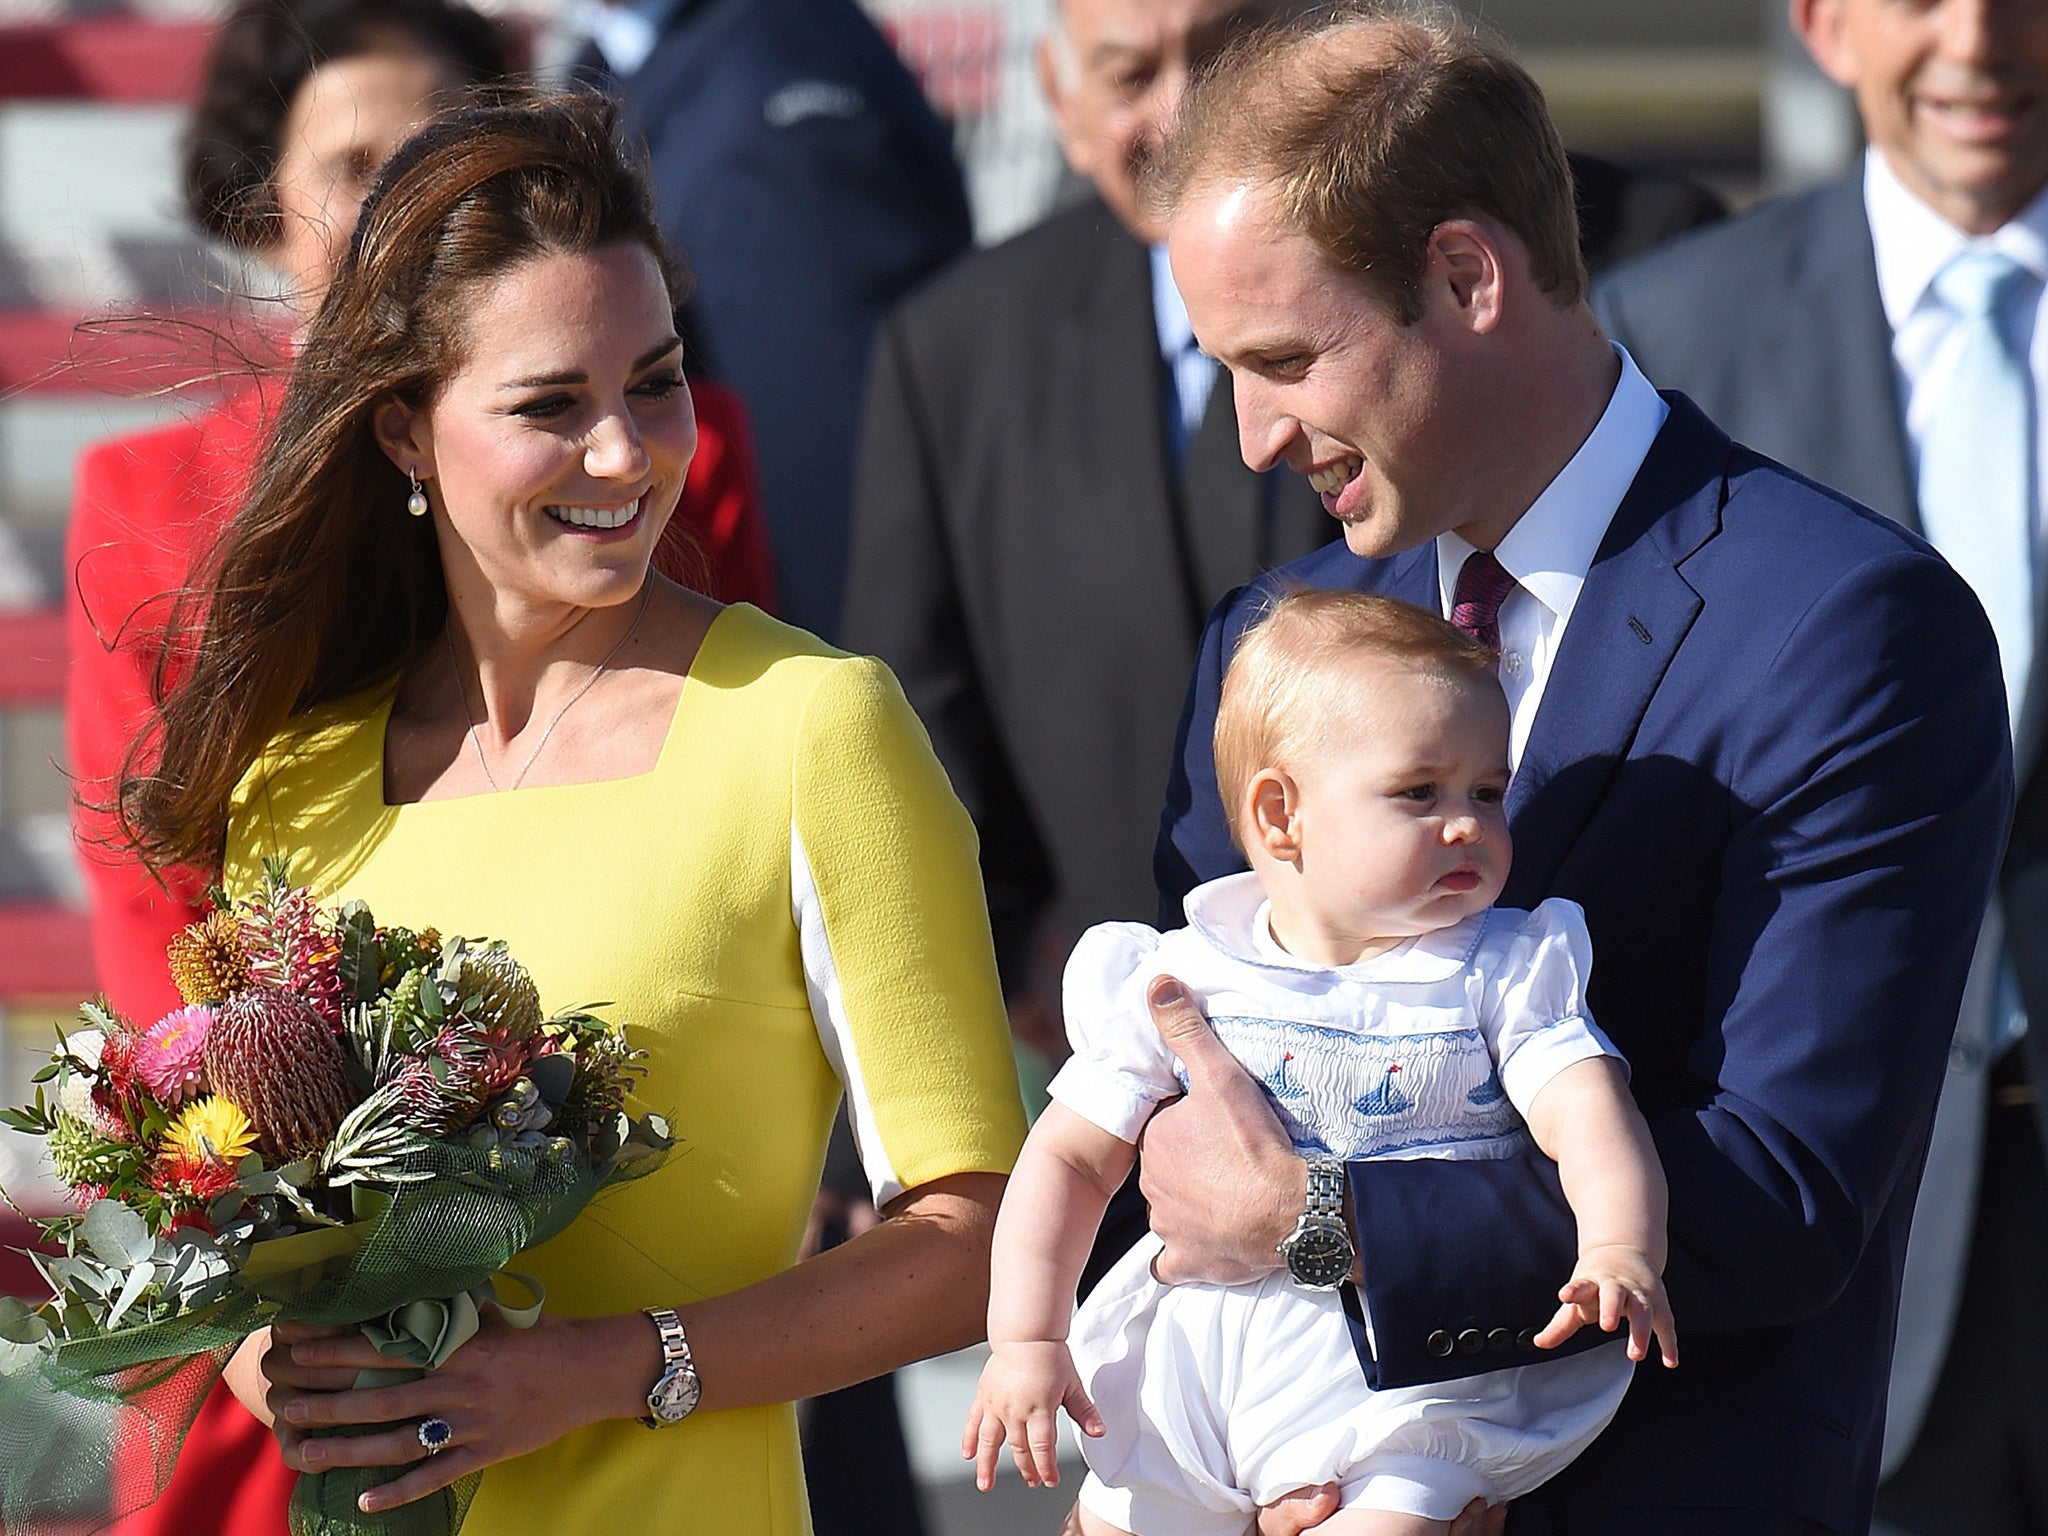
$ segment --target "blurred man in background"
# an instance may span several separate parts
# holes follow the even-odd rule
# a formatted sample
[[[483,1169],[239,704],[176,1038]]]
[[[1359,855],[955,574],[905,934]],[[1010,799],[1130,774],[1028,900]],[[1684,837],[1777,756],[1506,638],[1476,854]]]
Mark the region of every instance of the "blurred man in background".
[[[2048,383],[2048,326],[2041,325],[2048,261],[2048,6],[2036,0],[1790,0],[1793,24],[1824,71],[1854,93],[1871,149],[1854,175],[1768,207],[1614,273],[1595,296],[1604,323],[1658,385],[1687,392],[1732,434],[1927,536],[1974,587],[1996,627],[2015,734],[2020,804],[2001,882],[1962,1009],[1912,1234],[1890,1397],[1880,1519],[1917,1536],[2006,1536],[2048,1529],[2048,1325],[2038,1301],[2048,1262],[2048,1193],[2038,1092],[2048,1051],[2048,787],[2041,770],[2048,669],[2037,662],[2044,485],[2043,386]]]
[[[751,418],[782,617],[831,639],[838,630],[859,399],[875,325],[898,298],[969,245],[972,222],[950,139],[911,75],[855,0],[617,0],[585,7],[582,20],[593,44],[580,66],[613,80],[650,152],[659,216],[696,280],[687,311],[687,343],[701,366],[739,389]]]

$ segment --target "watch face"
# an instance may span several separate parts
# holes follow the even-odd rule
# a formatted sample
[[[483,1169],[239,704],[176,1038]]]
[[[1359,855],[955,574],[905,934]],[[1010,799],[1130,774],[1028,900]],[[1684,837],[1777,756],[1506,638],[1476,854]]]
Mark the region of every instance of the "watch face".
[[[1322,1290],[1335,1289],[1348,1277],[1355,1252],[1348,1234],[1340,1225],[1314,1224],[1299,1228],[1285,1245],[1286,1262],[1291,1278],[1304,1287]]]
[[[653,1417],[666,1423],[679,1422],[696,1408],[701,1394],[700,1380],[694,1370],[683,1368],[665,1375],[656,1384],[648,1397],[648,1405]]]

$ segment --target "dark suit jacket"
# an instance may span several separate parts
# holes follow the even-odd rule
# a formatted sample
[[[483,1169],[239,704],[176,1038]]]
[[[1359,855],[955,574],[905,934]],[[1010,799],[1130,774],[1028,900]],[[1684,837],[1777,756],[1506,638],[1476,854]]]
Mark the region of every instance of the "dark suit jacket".
[[[1892,524],[1734,444],[1681,395],[1601,544],[1552,672],[1508,800],[1516,857],[1502,904],[1521,908],[1558,894],[1583,904],[1594,941],[1591,1011],[1625,1054],[1670,1181],[1672,1254],[1666,1275],[1685,1346],[1680,1370],[1644,1366],[1611,1429],[1567,1472],[1516,1509],[1516,1529],[1657,1529],[1654,1513],[1615,1524],[1614,1506],[1778,1509],[1847,1533],[1865,1529],[1875,1486],[1886,1369],[1909,1218],[1953,1020],[2011,808],[2011,764],[1995,643],[1972,593],[1924,544]],[[1351,1179],[1383,1382],[1413,1380],[1520,1359],[1511,1335],[1547,1315],[1572,1256],[1571,1230],[1514,1164],[1358,1164]],[[1271,578],[1229,599],[1211,620],[1192,692],[1159,858],[1164,896],[1239,866],[1226,837],[1207,746],[1224,659]],[[1433,607],[1438,599],[1433,544],[1385,561],[1363,561],[1335,545],[1277,578],[1379,591]],[[1487,1353],[1492,1330],[1507,1329],[1505,1356]]]
[[[772,537],[780,616],[829,637],[837,632],[860,397],[874,328],[895,300],[970,244],[972,224],[949,138],[909,73],[854,0],[696,0],[681,6],[646,63],[622,87],[630,117],[648,143],[659,214],[696,280],[688,311],[689,339],[706,368],[739,389],[753,423],[762,500]]]
[[[1860,173],[1765,207],[1616,271],[1596,289],[1595,304],[1604,324],[1658,384],[1684,390],[1737,437],[1918,531],[1920,523]],[[1895,1441],[1909,1439],[1918,1429],[1959,1301],[1981,1137],[1958,1130],[1953,1168],[1931,1166],[1915,1248],[1920,1276],[1902,1332],[1893,1399]],[[2048,724],[2048,668],[2036,668],[2017,723],[2019,807],[2001,881],[2005,942],[2016,963],[2031,1016],[2048,1020],[2048,774],[2042,771],[2043,726]],[[1983,1095],[1985,1061],[1974,1043],[1986,1036],[1992,989],[1984,988],[1980,1007],[1966,1006],[1951,1064],[1952,1092]],[[2027,1036],[2035,1082],[2048,1082],[2048,1029]],[[1961,1121],[1974,1107],[1958,1104],[1943,1110]],[[2039,604],[2045,627],[2037,644],[2048,645],[2048,603]]]
[[[1203,616],[1221,593],[1334,537],[1335,529],[1299,476],[1256,476],[1241,463],[1227,381],[1219,380],[1177,489],[1164,426],[1166,386],[1153,314],[1147,251],[1093,199],[947,272],[889,319],[876,348],[861,456],[843,642],[881,657],[896,671],[978,828],[999,954],[1014,989],[1032,925],[1052,904],[1068,926],[1150,915],[1149,858],[1158,797]]]

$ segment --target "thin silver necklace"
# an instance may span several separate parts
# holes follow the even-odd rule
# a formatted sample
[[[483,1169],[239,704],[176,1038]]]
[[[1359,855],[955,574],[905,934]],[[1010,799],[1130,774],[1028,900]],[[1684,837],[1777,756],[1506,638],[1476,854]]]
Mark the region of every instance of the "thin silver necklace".
[[[651,598],[654,583],[650,580],[644,585],[642,599],[633,622],[601,660],[583,684],[556,713],[509,787],[512,791],[519,788],[564,717],[595,684],[637,630]],[[479,738],[477,722],[470,708],[453,637],[452,618],[444,632],[468,728],[468,736],[487,783],[494,793],[501,789],[491,771]]]

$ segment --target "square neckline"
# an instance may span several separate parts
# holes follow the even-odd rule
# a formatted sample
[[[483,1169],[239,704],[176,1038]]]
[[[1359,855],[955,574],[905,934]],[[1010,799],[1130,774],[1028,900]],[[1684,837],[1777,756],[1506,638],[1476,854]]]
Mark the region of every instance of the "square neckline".
[[[393,802],[388,799],[388,729],[398,690],[397,681],[390,686],[370,723],[375,747],[379,801],[382,810],[397,812],[428,806],[457,805],[472,802],[503,802],[510,796],[555,791],[572,791],[634,784],[657,778],[667,766],[685,710],[695,687],[699,687],[698,668],[730,615],[740,608],[754,609],[752,604],[742,602],[723,605],[705,630],[685,670],[672,714],[653,765],[640,773],[570,783],[525,785],[441,798]]]

